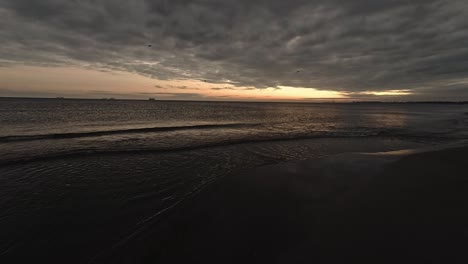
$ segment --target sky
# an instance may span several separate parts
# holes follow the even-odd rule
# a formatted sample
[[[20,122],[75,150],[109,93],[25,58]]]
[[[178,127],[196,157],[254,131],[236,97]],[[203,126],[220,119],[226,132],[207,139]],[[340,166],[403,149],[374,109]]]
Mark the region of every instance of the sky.
[[[187,100],[308,101],[353,101],[360,100],[405,101],[431,100],[450,101],[468,100],[468,3],[464,0],[269,0],[0,0],[0,96],[43,97],[111,98]]]

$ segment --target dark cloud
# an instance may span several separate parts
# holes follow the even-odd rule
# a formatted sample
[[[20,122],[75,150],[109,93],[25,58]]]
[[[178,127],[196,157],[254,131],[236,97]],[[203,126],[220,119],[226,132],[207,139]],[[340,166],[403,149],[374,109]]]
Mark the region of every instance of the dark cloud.
[[[236,88],[232,87],[215,87],[210,89],[215,90],[219,90],[217,91],[222,90],[237,90]]]
[[[445,101],[464,101],[468,100],[468,80],[463,83],[456,83],[444,85],[441,84],[436,86],[430,87],[425,87],[413,90],[413,94],[406,97],[409,100],[414,100]]]
[[[155,85],[154,87],[160,89],[170,89],[187,90],[199,90],[199,88],[186,86],[182,85],[167,85],[163,86],[159,85]]]
[[[253,90],[264,89],[264,88],[246,87],[213,87],[212,90],[218,90],[216,91],[225,90],[240,91],[244,90],[245,91],[249,90]],[[280,90],[282,88],[278,87],[272,87],[272,89],[276,90]]]
[[[386,1],[364,0],[291,0],[193,0],[88,0],[74,1],[52,0],[0,0],[0,40],[2,44],[0,51],[0,67],[21,64],[59,65],[75,64],[106,70],[123,70],[163,80],[199,79],[214,83],[226,83],[257,89],[280,86],[308,87],[354,93],[372,90],[410,89],[419,98],[453,95],[467,95],[465,86],[454,88],[449,85],[468,77],[468,18],[468,3],[463,0],[402,0]]]
[[[182,86],[178,85],[180,86],[174,85],[168,85],[169,89],[170,88],[181,90],[199,90],[199,88],[186,86]]]

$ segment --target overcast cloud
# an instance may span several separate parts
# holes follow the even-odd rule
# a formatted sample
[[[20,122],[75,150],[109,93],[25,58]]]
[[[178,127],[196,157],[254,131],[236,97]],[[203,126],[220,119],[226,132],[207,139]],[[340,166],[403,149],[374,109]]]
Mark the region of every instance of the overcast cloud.
[[[303,87],[340,91],[357,94],[364,91],[399,90],[411,90],[415,99],[459,98],[468,96],[468,2],[464,0],[413,0],[409,1],[355,0],[297,0],[293,1],[279,0],[132,0],[0,0],[0,44],[0,65],[6,67],[19,64],[36,65],[80,65],[94,68],[123,70],[162,80],[181,79],[196,79],[223,84],[229,83],[236,86],[261,88],[282,86]]]

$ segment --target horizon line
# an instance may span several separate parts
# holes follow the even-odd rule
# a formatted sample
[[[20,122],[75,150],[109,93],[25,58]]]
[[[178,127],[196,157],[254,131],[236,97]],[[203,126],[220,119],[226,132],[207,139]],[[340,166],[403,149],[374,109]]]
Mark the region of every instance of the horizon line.
[[[441,100],[427,100],[405,101],[390,101],[368,100],[360,100],[356,98],[310,98],[306,99],[290,100],[286,99],[284,100],[270,101],[264,100],[260,101],[244,100],[246,101],[234,100],[195,100],[173,99],[175,100],[167,99],[159,99],[149,100],[150,98],[145,99],[127,98],[115,98],[111,97],[107,98],[94,98],[72,97],[45,97],[23,96],[0,96],[0,99],[38,99],[61,100],[87,100],[110,101],[147,101],[156,102],[160,101],[175,102],[227,102],[250,103],[329,103],[344,104],[367,103],[436,103],[459,104],[468,104],[468,100],[453,101]],[[328,100],[321,102],[314,102],[311,100]],[[339,102],[335,102],[336,99]],[[344,100],[350,100],[345,102]]]

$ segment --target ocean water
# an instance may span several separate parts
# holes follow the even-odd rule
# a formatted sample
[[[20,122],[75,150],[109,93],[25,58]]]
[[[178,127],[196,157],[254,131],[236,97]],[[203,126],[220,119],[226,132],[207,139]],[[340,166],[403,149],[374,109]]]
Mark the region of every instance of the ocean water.
[[[462,141],[468,139],[468,105],[446,104],[381,104],[375,103],[331,104],[145,101],[46,99],[4,99],[0,100],[0,259],[19,259],[33,256],[37,260],[46,260],[50,263],[90,263],[122,243],[130,243],[132,237],[183,201],[191,198],[217,179],[263,165],[292,161],[313,159],[351,152],[380,152],[437,145]]]
[[[2,147],[0,151],[0,164],[4,163],[57,156],[111,152],[134,151],[161,151],[180,150],[252,142],[321,138],[367,138],[371,137],[422,140],[463,139],[467,137],[468,105],[424,104],[296,104],[270,103],[182,102],[78,100],[16,99],[0,99],[0,143]]]

